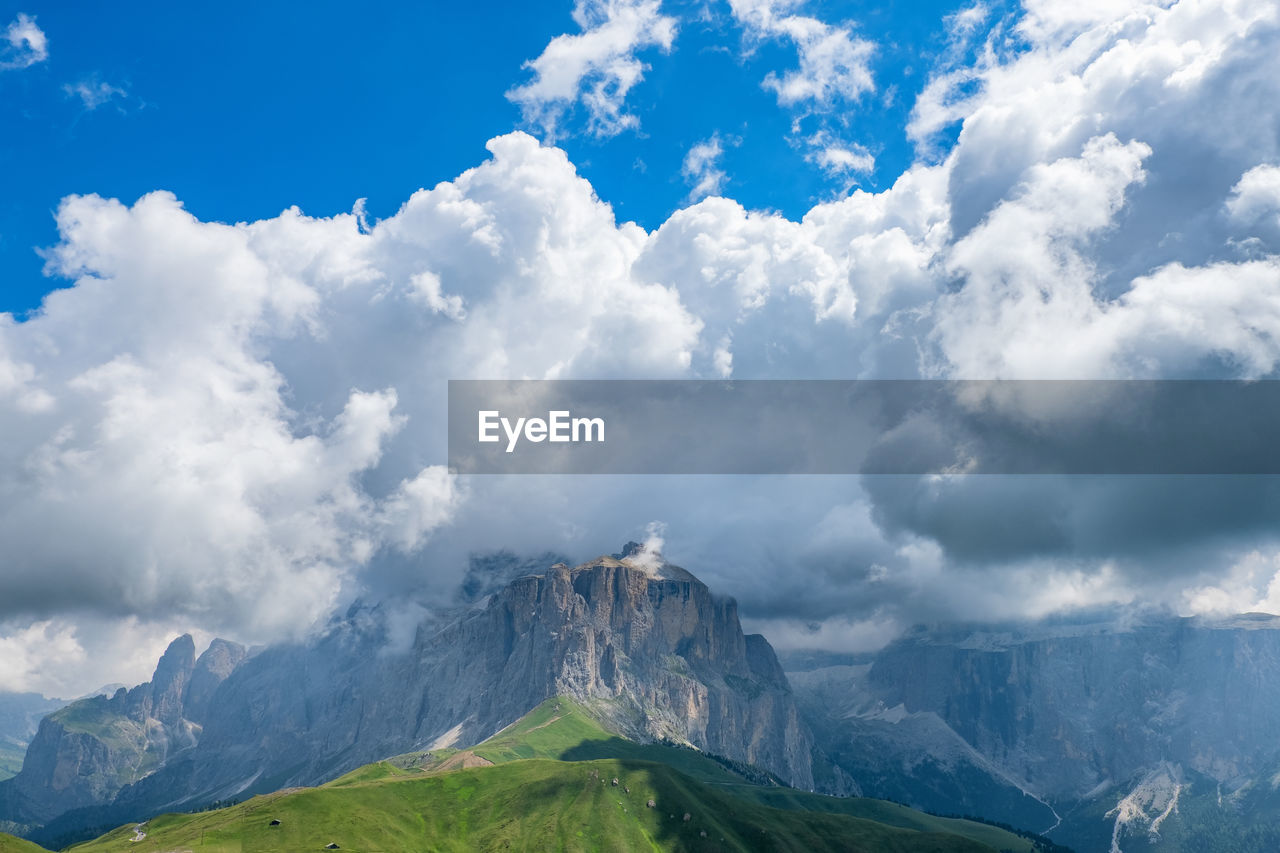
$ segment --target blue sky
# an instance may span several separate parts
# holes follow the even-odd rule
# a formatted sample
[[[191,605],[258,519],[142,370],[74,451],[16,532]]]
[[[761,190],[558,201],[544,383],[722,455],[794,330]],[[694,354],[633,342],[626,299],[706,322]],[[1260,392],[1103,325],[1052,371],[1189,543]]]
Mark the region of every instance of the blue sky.
[[[269,217],[294,204],[312,216],[346,212],[362,197],[371,217],[390,217],[415,189],[451,179],[480,160],[486,139],[527,124],[505,93],[531,76],[521,65],[538,56],[553,36],[577,31],[568,2],[506,4],[496,27],[494,9],[483,4],[370,2],[359,7],[324,0],[306,4],[232,2],[212,7],[167,3],[36,2],[2,7],[5,22],[27,13],[48,37],[48,58],[27,68],[0,74],[0,159],[6,176],[0,211],[0,311],[27,313],[53,285],[36,250],[58,241],[52,213],[64,195],[94,193],[131,202],[151,190],[168,189],[201,219],[232,222]],[[783,40],[751,40],[724,3],[668,2],[663,10],[680,20],[671,51],[650,47],[637,54],[649,68],[626,101],[640,128],[604,136],[589,132],[579,109],[557,141],[618,215],[653,229],[686,201],[690,188],[680,171],[689,148],[717,133],[723,140],[723,191],[751,208],[776,210],[796,219],[816,201],[836,197],[850,185],[806,160],[791,121],[801,118],[803,136],[825,122],[875,155],[875,170],[852,176],[861,187],[882,188],[901,173],[916,155],[904,129],[914,100],[946,46],[945,18],[959,3],[809,3],[800,11],[833,24],[849,23],[856,35],[876,43],[870,62],[877,90],[817,111],[784,107],[760,84],[769,70],[795,64],[795,48]],[[107,96],[93,105],[66,89],[82,84]]]

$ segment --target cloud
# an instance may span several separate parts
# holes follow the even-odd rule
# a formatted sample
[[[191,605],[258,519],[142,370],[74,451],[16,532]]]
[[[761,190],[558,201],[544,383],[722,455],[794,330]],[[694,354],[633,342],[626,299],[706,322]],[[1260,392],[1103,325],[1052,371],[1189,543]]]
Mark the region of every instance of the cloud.
[[[279,271],[253,228],[200,223],[167,194],[152,194],[130,208],[94,197],[69,197],[57,213],[62,242],[49,256],[50,270],[77,281],[75,287],[51,295],[38,316],[20,325],[7,318],[0,330],[12,377],[7,396],[20,404],[3,410],[6,441],[0,538],[23,559],[6,571],[3,615],[48,618],[67,611],[191,620],[196,626],[273,638],[303,629],[335,604],[354,570],[386,543],[410,547],[448,516],[455,495],[441,471],[423,465],[398,489],[372,496],[358,480],[379,462],[387,440],[405,425],[393,388],[347,389],[326,412],[291,409],[287,381],[262,354],[267,342],[316,326],[317,289]]]
[[[1233,219],[1243,224],[1249,225],[1265,221],[1275,224],[1280,218],[1280,166],[1261,164],[1245,172],[1231,190],[1231,194],[1226,203],[1226,210]]]
[[[722,142],[718,134],[713,134],[711,137],[692,146],[686,154],[682,164],[681,173],[691,187],[687,200],[698,201],[706,197],[720,194],[728,175],[719,167],[724,151]]]
[[[875,158],[865,147],[856,143],[846,143],[827,130],[821,130],[804,140],[809,149],[805,156],[806,160],[818,166],[830,177],[851,180],[854,175],[873,173],[875,166]]]
[[[36,23],[34,18],[20,12],[3,32],[0,38],[0,70],[24,69],[48,59],[48,38]]]
[[[110,84],[91,76],[82,79],[73,84],[64,84],[63,91],[69,97],[74,97],[79,99],[87,111],[93,111],[116,98],[124,98],[128,96],[125,89]]]
[[[639,549],[628,557],[630,562],[640,567],[650,574],[657,575],[663,566],[665,561],[662,552],[665,541],[666,524],[655,521],[646,525],[646,536]]]
[[[1244,555],[1212,584],[1188,589],[1184,593],[1184,613],[1217,616],[1251,612],[1280,613],[1280,551],[1252,550]]]
[[[415,555],[464,506],[465,488],[441,468],[443,428],[438,392],[445,379],[460,376],[683,375],[699,347],[701,328],[670,287],[629,274],[647,237],[633,224],[620,225],[562,153],[516,133],[490,142],[493,159],[453,180],[415,194],[396,215],[362,231],[355,213],[315,220],[291,209],[272,219],[232,226],[198,221],[167,193],[148,194],[131,206],[93,196],[69,197],[57,211],[60,241],[48,254],[48,271],[73,285],[51,293],[38,313],[22,323],[0,315],[0,424],[3,430],[0,538],[9,554],[22,554],[3,574],[0,618],[46,621],[71,613],[187,625],[252,641],[297,635],[367,584],[423,577]]]
[[[938,300],[935,333],[949,366],[961,376],[991,378],[1105,378],[1116,374],[1115,353],[1122,342],[1114,335],[1089,333],[1103,326],[1105,307],[1096,302],[1092,286],[1095,275],[1088,241],[1110,225],[1125,201],[1127,189],[1145,179],[1142,163],[1151,153],[1151,147],[1136,141],[1121,143],[1113,134],[1088,140],[1080,156],[1032,167],[1020,188],[950,249],[947,269],[965,282],[965,287]]]
[[[785,651],[797,649],[826,651],[847,654],[867,653],[878,650],[897,637],[905,627],[888,618],[855,619],[839,615],[820,621],[806,621],[802,619],[745,619],[743,627],[746,632],[763,634],[778,651]]]
[[[813,17],[791,13],[798,3],[793,0],[730,0],[732,13],[753,40],[784,39],[795,45],[800,66],[779,75],[772,71],[762,83],[765,88],[775,93],[780,106],[788,107],[805,104],[815,108],[829,108],[838,103],[855,101],[862,95],[876,90],[869,64],[875,47],[870,41],[854,36],[851,24],[833,26]]]
[[[163,192],[126,204],[85,195],[63,201],[47,271],[65,282],[29,320],[0,317],[0,536],[8,562],[0,577],[0,605],[14,660],[43,639],[65,650],[67,679],[82,677],[68,636],[97,661],[87,625],[130,619],[156,643],[179,624],[250,640],[294,635],[353,594],[448,599],[475,551],[502,548],[583,558],[614,551],[648,519],[667,519],[663,554],[739,600],[744,614],[801,641],[864,643],[915,620],[998,618],[1146,601],[1194,608],[1270,601],[1265,566],[1248,583],[1231,580],[1244,554],[1273,552],[1280,492],[1261,478],[671,478],[620,478],[585,490],[575,478],[508,477],[459,482],[444,473],[444,381],[450,378],[1264,377],[1280,372],[1280,242],[1272,174],[1280,157],[1280,12],[1266,4],[1031,5],[1002,31],[1021,40],[1016,51],[987,36],[968,66],[947,68],[971,84],[927,86],[913,115],[922,152],[946,122],[960,127],[953,145],[910,166],[885,189],[818,203],[797,220],[714,196],[677,211],[652,231],[619,220],[562,151],[519,132],[491,139],[481,165],[411,196],[396,214],[369,227],[357,213],[312,218],[295,209],[235,226],[199,221]],[[530,85],[569,94],[529,100],[564,111],[617,61],[638,62],[631,47],[658,6],[580,6],[584,33],[551,44]],[[14,667],[12,683],[34,683],[28,669]],[[774,20],[794,15],[792,7],[766,6]]]
[[[953,41],[959,41],[973,36],[989,18],[991,11],[987,4],[982,2],[977,2],[970,6],[966,7],[944,18],[944,24],[949,35]]]
[[[33,623],[0,637],[0,688],[16,692],[25,692],[47,687],[38,683],[38,676],[42,669],[54,670],[65,669],[82,661],[86,656],[84,649],[76,639],[74,629],[64,624],[55,627],[50,620]]]
[[[167,625],[163,619],[142,621],[134,617],[117,618],[80,613],[74,613],[29,623],[0,620],[0,691],[37,692],[50,697],[73,699],[112,683],[133,685],[149,680],[160,656],[173,638],[192,629],[180,619]],[[194,630],[198,649],[202,650],[213,637],[203,631]]]
[[[794,13],[801,4],[798,0],[730,0],[732,14],[742,27],[749,44],[772,40],[788,41],[795,46],[800,66],[780,74],[771,70],[761,83],[765,89],[774,92],[779,106],[793,110],[791,144],[807,149],[805,160],[817,166],[830,178],[841,180],[844,192],[854,185],[853,175],[872,173],[876,160],[864,145],[843,141],[835,128],[849,129],[848,106],[876,89],[870,65],[875,49],[873,42],[854,36],[852,23],[833,26],[813,17]],[[815,121],[818,128],[803,131],[807,120],[811,128]]]
[[[649,47],[669,52],[676,36],[676,19],[661,13],[659,0],[577,0],[572,17],[583,32],[576,34],[563,34],[554,38],[537,58],[526,62],[524,67],[533,73],[533,79],[508,91],[507,98],[521,107],[525,122],[539,126],[548,140],[556,139],[566,116],[579,101],[587,112],[586,130],[598,136],[611,136],[639,126],[638,117],[625,111],[625,101],[632,88],[642,80],[647,67],[636,55]]]

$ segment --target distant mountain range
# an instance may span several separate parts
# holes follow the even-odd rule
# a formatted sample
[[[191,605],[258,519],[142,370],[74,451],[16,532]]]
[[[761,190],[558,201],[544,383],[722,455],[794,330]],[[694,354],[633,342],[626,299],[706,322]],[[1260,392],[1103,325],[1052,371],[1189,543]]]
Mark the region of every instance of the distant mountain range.
[[[1280,618],[1248,614],[1219,622],[1158,615],[1139,621],[918,629],[865,660],[797,659],[788,675],[817,741],[868,796],[890,797],[935,812],[973,814],[1035,830],[1081,851],[1202,850],[1280,850],[1280,774]]]
[[[41,720],[18,776],[0,783],[0,828],[58,845],[166,811],[185,811],[293,787],[319,785],[389,756],[450,750],[484,741],[550,700],[570,704],[619,741],[715,757],[744,783],[891,800],[936,814],[970,815],[1040,833],[1080,851],[1278,850],[1280,746],[1280,620],[1260,616],[1208,622],[1161,616],[1138,622],[918,629],[870,657],[788,654],[786,674],[765,638],[741,632],[734,600],[716,596],[692,574],[628,548],[575,567],[499,557],[477,563],[462,607],[427,616],[405,637],[385,607],[357,605],[312,641],[256,651],[219,639],[197,658],[190,636],[173,641],[148,684],[71,703]],[[549,758],[618,758],[565,748]]]

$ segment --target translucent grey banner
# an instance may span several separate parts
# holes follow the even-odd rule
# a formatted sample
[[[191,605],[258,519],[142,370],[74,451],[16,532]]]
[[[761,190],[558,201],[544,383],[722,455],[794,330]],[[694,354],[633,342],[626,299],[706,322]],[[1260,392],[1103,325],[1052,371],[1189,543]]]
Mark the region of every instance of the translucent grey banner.
[[[449,382],[449,467],[461,474],[1144,474],[1280,474],[1280,381],[1070,380],[1002,381],[924,380],[453,380]]]

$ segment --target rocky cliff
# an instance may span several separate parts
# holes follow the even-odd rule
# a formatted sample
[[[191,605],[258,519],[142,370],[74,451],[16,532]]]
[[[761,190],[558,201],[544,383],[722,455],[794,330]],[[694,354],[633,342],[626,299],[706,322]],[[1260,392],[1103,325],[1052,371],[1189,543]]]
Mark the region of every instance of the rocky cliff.
[[[67,704],[64,700],[49,699],[37,693],[19,693],[0,691],[0,780],[11,777],[19,771],[29,742],[35,734],[40,720],[46,715]]]
[[[1172,839],[1194,837],[1198,795],[1224,822],[1244,826],[1275,807],[1274,797],[1259,799],[1258,791],[1271,790],[1280,750],[1280,618],[1251,615],[1218,622],[1159,616],[1138,622],[918,629],[863,663],[813,667],[790,675],[819,739],[868,794],[894,798],[936,810],[977,814],[1039,831],[1082,850],[1112,849],[1196,849],[1193,842]],[[1224,827],[1216,827],[1213,836],[1225,845]],[[1247,845],[1214,849],[1261,849]]]
[[[151,681],[128,690],[121,688],[111,697],[100,695],[74,702],[42,719],[30,744],[20,774],[0,784],[0,802],[5,818],[18,824],[40,825],[71,809],[103,803],[113,798],[122,788],[150,774],[173,756],[196,745],[209,694],[246,657],[243,647],[217,639],[197,661],[190,634],[174,639],[160,660]]]

